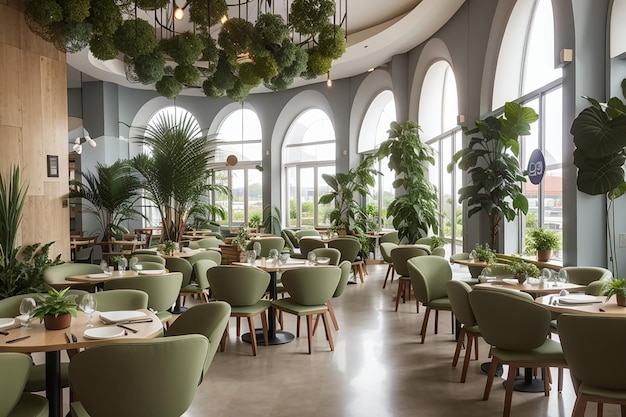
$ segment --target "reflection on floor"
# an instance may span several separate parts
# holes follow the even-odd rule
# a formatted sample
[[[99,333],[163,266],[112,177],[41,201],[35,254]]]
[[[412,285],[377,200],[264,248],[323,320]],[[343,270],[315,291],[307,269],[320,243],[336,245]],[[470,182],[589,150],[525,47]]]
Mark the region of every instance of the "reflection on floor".
[[[422,322],[424,308],[416,315],[414,301],[403,304],[394,313],[394,299],[397,282],[382,289],[386,265],[369,265],[365,284],[349,285],[341,297],[332,301],[340,326],[340,331],[333,331],[336,351],[330,352],[322,330],[314,336],[313,355],[307,355],[307,339],[303,337],[285,345],[265,347],[260,345],[258,357],[251,356],[250,346],[235,336],[235,319],[230,320],[230,338],[225,352],[218,353],[186,416],[254,417],[259,416],[286,417],[380,417],[501,416],[503,407],[504,389],[501,383],[495,383],[489,401],[481,401],[486,377],[479,369],[479,364],[487,360],[488,346],[480,341],[480,361],[472,361],[465,385],[460,383],[461,363],[455,369],[451,365],[455,344],[448,313],[440,313],[439,334],[434,335],[432,322],[425,344],[420,345],[418,335]],[[554,384],[549,396],[517,392],[513,394],[512,417],[570,416],[575,396],[566,370],[564,389],[559,395]],[[604,417],[618,416],[619,410],[617,406],[605,405]],[[295,333],[295,318],[286,316],[285,329]],[[587,409],[587,416],[595,416],[595,404]],[[461,267],[454,266],[455,274],[465,274]],[[245,322],[241,330],[247,331]],[[556,369],[552,378],[556,382]]]

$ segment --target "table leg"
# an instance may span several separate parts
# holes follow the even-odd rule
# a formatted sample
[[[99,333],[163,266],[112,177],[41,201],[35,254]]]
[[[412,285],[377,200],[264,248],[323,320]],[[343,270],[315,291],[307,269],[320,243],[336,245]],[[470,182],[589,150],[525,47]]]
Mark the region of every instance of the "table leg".
[[[60,373],[61,375],[60,351],[54,351],[50,352],[46,352],[45,356],[46,360],[46,394],[49,404],[49,417],[59,417],[62,415],[61,392],[61,388]]]
[[[533,368],[525,368],[524,375],[524,379],[515,382],[513,388],[515,391],[526,392],[544,392],[544,385],[542,380],[537,379],[533,378]],[[543,379],[547,377],[547,375],[543,375]]]
[[[267,311],[268,317],[268,345],[277,345],[291,342],[294,338],[294,334],[284,331],[276,330],[276,322],[275,309],[271,307]],[[276,286],[277,276],[277,272],[270,272],[270,283],[268,288],[271,300],[277,299],[277,291]],[[255,332],[258,345],[263,345],[265,341],[262,329],[256,329]],[[251,336],[248,332],[241,336],[242,340],[249,343],[251,342]]]

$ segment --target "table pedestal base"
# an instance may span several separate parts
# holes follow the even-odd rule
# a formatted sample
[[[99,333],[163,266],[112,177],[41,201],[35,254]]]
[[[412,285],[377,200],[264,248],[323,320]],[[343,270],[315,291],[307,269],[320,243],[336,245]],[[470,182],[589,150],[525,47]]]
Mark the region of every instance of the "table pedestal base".
[[[542,380],[538,379],[531,379],[529,382],[525,379],[521,379],[515,381],[513,389],[519,392],[525,392],[538,393],[544,391],[544,384]]]
[[[289,343],[293,340],[295,336],[291,333],[284,331],[276,331],[275,337],[268,335],[268,345],[277,345]],[[255,331],[257,343],[258,346],[261,346],[265,344],[264,337],[262,329],[256,329]],[[246,333],[241,336],[241,338],[244,342],[251,343],[251,337],[250,333]]]

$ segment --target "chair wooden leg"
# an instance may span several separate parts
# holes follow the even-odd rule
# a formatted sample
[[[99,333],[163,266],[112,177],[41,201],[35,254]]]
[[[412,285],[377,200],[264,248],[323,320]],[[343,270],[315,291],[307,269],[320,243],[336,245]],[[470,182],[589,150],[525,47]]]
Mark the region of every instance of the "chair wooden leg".
[[[550,386],[550,377],[549,379],[550,372],[548,367],[545,367],[541,369],[544,376],[543,380],[544,384],[544,394],[545,396],[549,396]]]
[[[237,317],[236,320],[236,334],[238,338],[240,335],[240,317]]]
[[[467,332],[467,337],[468,341],[466,347],[466,351],[465,353],[463,366],[461,378],[460,382],[463,383],[466,381],[466,378],[470,360],[471,360],[471,355],[473,340],[471,340],[475,337],[471,334]]]
[[[399,301],[403,293],[404,287],[404,281],[400,279],[399,279],[398,283],[398,287],[395,305],[395,310],[397,313],[398,309]]]
[[[422,326],[420,336],[421,334],[421,344],[424,344],[429,317],[431,308],[427,306],[425,313]]]
[[[602,417],[603,415],[603,403],[599,402],[597,404],[597,417]],[[584,415],[584,411],[583,409],[583,413]]]
[[[462,347],[466,336],[466,332],[465,328],[461,328],[457,342],[452,364],[453,367],[456,367],[460,353]]]
[[[583,395],[579,393],[577,396],[572,413],[572,417],[584,417],[586,407],[587,403],[587,399]],[[597,415],[598,417],[602,416],[601,403],[598,403]]]
[[[389,263],[391,264],[388,264],[387,273],[386,271],[385,279],[383,285],[383,289],[385,289],[386,285],[390,272],[394,271],[393,270],[393,264]]]
[[[438,334],[438,320],[439,310],[436,309],[435,312],[435,328],[434,333],[437,334]]]
[[[260,313],[262,325],[262,329],[264,338],[264,342],[265,346],[268,346],[268,329],[267,316],[265,311],[264,311]]]
[[[228,325],[227,325],[222,336],[220,343],[220,351],[223,352],[225,351],[226,346],[226,342],[228,338],[229,328],[228,330]]]
[[[296,337],[299,337],[300,335],[300,316],[297,316],[297,328]]]
[[[248,316],[248,322],[249,330],[251,337],[251,341],[252,351],[254,356],[257,356],[257,345],[256,334],[253,317],[252,316]]]
[[[324,325],[325,330],[327,339],[329,343],[330,349],[332,351],[334,351],[334,344],[331,332],[329,327],[328,318],[325,311],[322,314],[322,318]]]
[[[364,272],[363,264],[362,262],[357,265],[358,267],[359,276],[361,283],[364,283],[364,277],[365,273]]]
[[[563,384],[563,369],[562,367],[558,367],[557,369],[558,377],[558,381],[557,385],[558,393],[560,393],[562,392]]]
[[[492,359],[487,378],[484,391],[483,400],[488,400],[490,395],[491,390],[497,369],[499,361],[494,355]]]
[[[474,340],[474,344],[475,358],[477,361],[479,358],[478,341],[478,337],[474,337],[473,340]]]
[[[505,399],[504,406],[503,417],[509,417],[511,405],[513,389],[518,367],[513,365],[509,364],[509,370],[506,384]]]
[[[312,352],[312,315],[307,315],[306,318],[307,326],[308,346],[308,353],[311,354]]]
[[[330,317],[333,323],[335,330],[338,331],[339,329],[338,323],[331,304],[330,301],[326,303]],[[317,319],[316,317],[316,326],[319,317],[319,315]]]

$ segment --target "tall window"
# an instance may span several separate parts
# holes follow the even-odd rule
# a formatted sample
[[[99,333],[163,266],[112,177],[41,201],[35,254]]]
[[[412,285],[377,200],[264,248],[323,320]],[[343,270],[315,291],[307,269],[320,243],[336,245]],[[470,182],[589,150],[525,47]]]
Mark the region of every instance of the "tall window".
[[[437,61],[428,70],[424,80],[420,98],[419,124],[422,130],[421,138],[434,148],[436,162],[434,167],[429,167],[429,177],[432,183],[437,187],[439,200],[438,204],[440,213],[439,226],[439,235],[445,238],[450,242],[450,252],[455,253],[462,250],[462,207],[458,202],[458,189],[462,186],[461,179],[461,170],[455,167],[451,174],[447,172],[447,166],[452,160],[454,153],[462,148],[462,136],[460,128],[457,126],[458,104],[457,88],[454,74],[449,64],[444,61]]]
[[[253,215],[262,218],[262,174],[257,167],[261,162],[262,146],[261,147],[262,135],[260,120],[254,111],[243,106],[241,108],[232,112],[223,120],[218,129],[216,141],[216,148],[213,167],[214,171],[214,182],[228,187],[231,191],[231,195],[223,194],[218,194],[214,196],[215,203],[223,207],[227,213],[227,218],[220,222],[224,225],[235,226],[248,222]]]
[[[529,158],[534,149],[540,149],[544,155],[546,166],[544,179],[538,186],[528,182],[523,185],[525,193],[529,201],[529,213],[519,225],[521,238],[518,244],[521,251],[524,247],[526,229],[539,227],[553,229],[561,233],[563,225],[562,208],[562,150],[563,134],[561,126],[562,116],[562,70],[554,67],[554,33],[552,5],[550,0],[519,0],[513,10],[508,23],[499,56],[493,95],[493,109],[500,108],[507,101],[515,100],[533,108],[539,115],[539,121],[531,126],[531,135],[520,139],[520,164],[524,170],[527,166]],[[554,256],[559,259],[561,252],[556,252]]]
[[[330,191],[326,183],[322,178],[322,174],[334,175],[335,171],[335,134],[333,126],[328,116],[321,109],[309,109],[300,114],[293,122],[288,131],[283,146],[283,157],[285,173],[286,195],[287,206],[282,211],[287,213],[287,226],[301,228],[323,226],[329,226],[329,206],[318,204],[319,197]]]
[[[201,134],[201,129],[195,118],[186,110],[177,106],[168,106],[160,110],[151,117],[148,123],[148,127],[154,127],[155,123],[162,117],[174,117],[176,121],[180,121],[187,117],[188,118],[192,118],[194,126],[192,130]],[[142,211],[145,217],[144,224],[147,227],[157,227],[161,225],[161,216],[156,206],[150,201],[144,198],[141,203],[142,205]],[[141,151],[147,155],[151,155],[151,148],[143,146]]]
[[[396,112],[393,94],[389,89],[378,94],[371,103],[366,113],[360,130],[358,148],[359,154],[370,154],[375,152],[381,143],[388,139],[388,132],[391,122],[396,120]],[[367,213],[376,213],[377,223],[381,229],[393,229],[392,219],[386,217],[387,208],[394,198],[394,190],[392,184],[394,180],[394,174],[388,167],[388,157],[378,162],[377,169],[383,174],[377,176],[375,185],[370,190],[371,195],[366,198]]]

